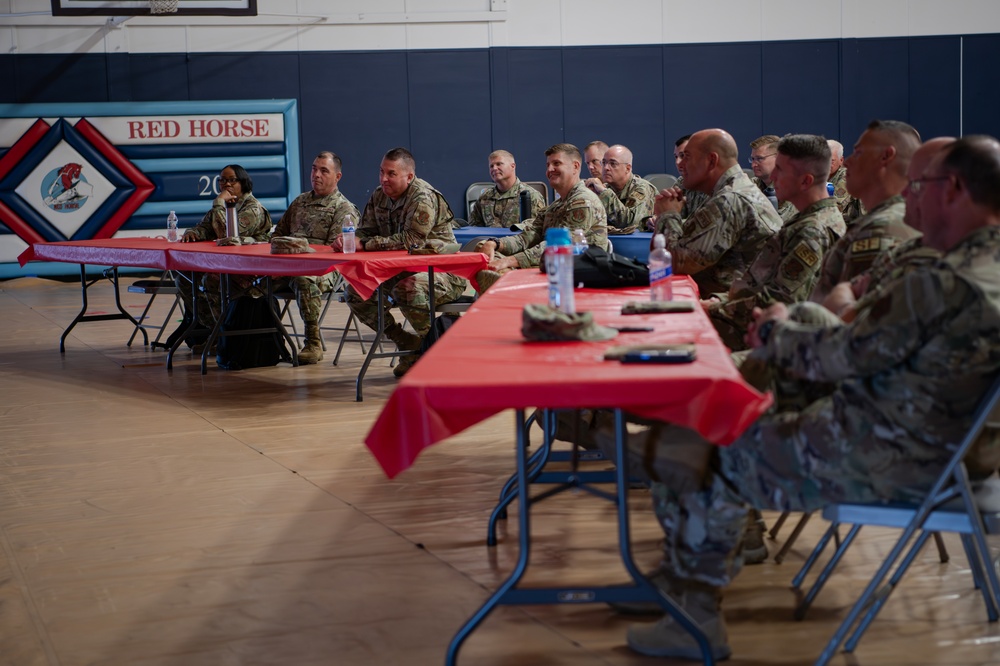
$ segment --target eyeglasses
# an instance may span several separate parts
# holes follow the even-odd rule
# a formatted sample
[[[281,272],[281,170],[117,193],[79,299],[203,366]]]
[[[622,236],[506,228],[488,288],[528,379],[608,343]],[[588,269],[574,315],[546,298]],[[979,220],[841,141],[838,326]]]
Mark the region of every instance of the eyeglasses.
[[[925,183],[937,181],[949,180],[952,176],[938,176],[936,177],[928,177],[911,180],[908,181],[908,188],[911,193],[918,194],[925,189],[924,184]]]
[[[234,184],[239,182],[239,178],[230,178],[220,177],[219,179],[219,183],[224,184]]]
[[[776,155],[776,153],[771,153],[771,154],[756,156],[749,156],[748,161],[751,165],[762,162],[767,158]]]
[[[617,168],[622,165],[620,162],[613,160],[604,160],[600,163],[604,166],[612,168]]]

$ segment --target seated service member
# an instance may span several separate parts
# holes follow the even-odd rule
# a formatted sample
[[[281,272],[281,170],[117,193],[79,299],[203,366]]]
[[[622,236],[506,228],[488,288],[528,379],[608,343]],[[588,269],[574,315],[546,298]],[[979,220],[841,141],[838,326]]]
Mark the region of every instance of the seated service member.
[[[916,267],[886,286],[876,303],[851,323],[824,328],[789,321],[786,307],[779,303],[759,313],[749,335],[753,354],[806,382],[832,382],[834,390],[802,410],[769,411],[728,447],[714,447],[689,430],[661,424],[629,438],[630,460],[653,477],[654,510],[665,533],[663,561],[652,582],[681,605],[706,634],[716,660],[731,655],[721,607],[722,593],[741,569],[740,547],[747,506],[784,511],[815,511],[832,502],[918,501],[926,494],[952,454],[949,446],[967,433],[975,409],[1000,372],[1000,195],[1000,142],[991,137],[966,136],[936,155],[921,178],[919,198],[925,245],[942,253],[941,260]],[[628,647],[645,655],[702,660],[697,643],[668,615],[656,623],[629,628]]]
[[[797,212],[794,206],[776,195],[772,175],[780,137],[776,135],[763,135],[750,143],[751,151],[749,163],[754,174],[753,181],[775,206],[782,220],[787,221],[793,217]]]
[[[595,140],[587,144],[584,149],[584,159],[591,178],[601,178],[603,175],[603,166],[602,164],[605,152],[608,150],[608,144],[600,140]]]
[[[533,218],[546,206],[542,196],[537,190],[522,183],[516,176],[516,165],[512,154],[505,150],[497,150],[489,155],[489,168],[490,176],[495,186],[486,189],[477,200],[471,212],[469,222],[470,226],[514,228],[520,221],[520,197],[522,192],[527,192],[530,199],[530,208],[527,218]]]
[[[846,223],[850,223],[854,219],[866,213],[860,201],[849,193],[846,186],[846,168],[844,164],[844,148],[840,141],[828,140],[832,154],[831,168],[828,180],[834,187],[834,196]]]
[[[588,178],[584,184],[599,197],[606,210],[609,233],[622,234],[632,233],[641,226],[642,220],[652,214],[654,200],[657,193],[653,185],[632,172],[633,155],[629,149],[621,145],[614,145],[607,150],[602,161],[603,171],[603,178]]]
[[[226,203],[235,202],[240,238],[251,238],[257,242],[269,241],[271,229],[271,218],[267,211],[252,194],[253,183],[251,177],[242,166],[234,164],[223,167],[218,180],[220,192],[199,224],[185,231],[180,240],[185,243],[216,240],[226,237]],[[205,273],[202,278],[202,288],[198,294],[198,311],[203,323],[211,327],[220,316],[220,276],[216,273]],[[190,322],[193,287],[189,280],[179,277],[176,282],[185,307],[185,318],[180,331],[186,330]],[[235,282],[235,286],[242,291],[250,289],[255,297],[260,297],[261,291],[252,288],[254,276],[232,275],[231,279]]]
[[[826,177],[829,169],[830,149],[823,137],[812,135],[787,135],[775,147],[775,162],[769,175],[779,199],[790,203],[799,212],[783,226],[777,234],[769,238],[747,271],[734,280],[729,291],[705,302],[707,313],[727,346],[735,352],[745,348],[744,338],[755,308],[766,307],[776,302],[790,304],[808,299],[819,276],[824,254],[847,229],[834,200],[828,196]]]
[[[307,239],[310,244],[331,245],[339,236],[344,221],[350,216],[356,223],[359,211],[337,188],[342,175],[342,160],[335,154],[325,150],[314,159],[311,170],[312,190],[296,197],[282,216],[275,229],[274,236],[289,236]],[[281,278],[294,291],[305,330],[305,340],[297,359],[301,365],[318,363],[323,357],[319,326],[319,320],[322,309],[322,294],[332,291],[335,278],[333,272],[322,276],[298,276]]]
[[[396,148],[385,153],[380,166],[380,183],[369,199],[356,232],[357,248],[368,252],[409,249],[418,246],[424,246],[427,240],[439,240],[448,243],[456,243],[452,225],[454,217],[445,197],[425,181],[415,176],[415,158],[406,148]],[[430,328],[429,305],[430,286],[428,272],[414,273],[404,272],[384,282],[382,291],[385,313],[385,335],[401,349],[416,352]],[[451,303],[463,294],[467,284],[465,279],[438,270],[434,275],[435,304]],[[377,293],[364,300],[348,287],[347,304],[357,318],[375,331],[378,326],[378,312]],[[389,295],[415,330],[416,335],[404,330],[389,311]],[[402,377],[420,356],[414,353],[402,357],[394,369],[394,376]],[[342,236],[332,245],[336,251],[342,248]]]
[[[710,129],[697,132],[691,136],[681,156],[679,167],[686,189],[705,193],[709,197],[687,220],[680,217],[684,204],[684,192],[677,187],[660,191],[654,205],[654,213],[657,217],[656,230],[666,235],[666,245],[672,256],[674,273],[692,275],[702,294],[728,292],[734,278],[748,268],[767,240],[782,228],[782,222],[771,203],[739,167],[737,146],[731,135],[720,129]]]
[[[546,175],[550,185],[559,197],[528,224],[520,234],[489,239],[479,244],[476,250],[485,253],[490,262],[487,269],[477,273],[476,280],[482,293],[505,272],[520,268],[538,267],[545,247],[544,239],[547,229],[555,227],[584,230],[588,245],[608,250],[608,241],[605,209],[598,197],[586,187],[580,179],[581,157],[579,150],[571,144],[561,143],[553,146],[545,151],[547,164]]]

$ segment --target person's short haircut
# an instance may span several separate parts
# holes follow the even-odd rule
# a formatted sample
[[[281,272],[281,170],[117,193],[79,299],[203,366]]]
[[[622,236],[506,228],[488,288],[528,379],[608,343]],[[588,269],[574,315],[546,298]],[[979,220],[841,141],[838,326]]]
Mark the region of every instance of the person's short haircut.
[[[241,185],[241,189],[243,193],[252,193],[253,184],[252,179],[243,166],[236,164],[225,165],[224,169],[228,168],[233,170],[235,176]]]
[[[582,163],[583,159],[580,150],[575,145],[567,143],[558,143],[547,149],[544,153],[546,157],[556,153],[562,153]]]
[[[796,162],[801,172],[811,174],[816,182],[826,184],[831,166],[831,151],[826,139],[822,136],[806,134],[790,134],[780,139],[777,148],[778,153]]]
[[[415,159],[411,152],[405,148],[401,147],[390,149],[383,157],[384,160],[401,162],[405,164],[409,170],[415,172]]]
[[[877,119],[870,122],[866,130],[880,134],[895,148],[897,157],[897,173],[905,174],[913,155],[920,146],[922,141],[919,132],[912,126],[905,122],[894,120],[883,120]]]
[[[974,203],[984,206],[994,213],[1000,213],[1000,143],[996,138],[985,135],[970,135],[957,140],[947,148],[941,167],[944,174],[955,175],[961,180]]]
[[[330,151],[322,151],[317,155],[317,159],[329,159],[333,162],[335,170],[338,172],[342,172],[342,161],[340,157],[336,154]]]
[[[604,142],[600,140],[590,141],[585,147],[584,152],[592,147],[597,147],[606,150],[609,146]],[[570,144],[556,144],[559,145],[572,145]],[[545,154],[548,155],[548,153]]]
[[[776,135],[763,135],[752,141],[750,145],[751,150],[763,147],[776,146],[782,138]]]
[[[675,147],[680,145],[690,140],[690,139],[692,135],[691,134],[687,134],[677,139],[674,143]]]
[[[492,152],[488,157],[488,161],[492,161],[495,157],[503,157],[509,159],[512,163],[515,162],[514,156],[508,151],[503,149],[499,149]]]

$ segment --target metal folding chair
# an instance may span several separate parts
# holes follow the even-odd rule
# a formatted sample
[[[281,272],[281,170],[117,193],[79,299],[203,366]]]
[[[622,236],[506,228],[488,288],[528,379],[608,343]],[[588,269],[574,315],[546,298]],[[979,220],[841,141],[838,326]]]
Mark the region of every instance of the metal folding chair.
[[[176,285],[172,272],[168,270],[163,273],[160,278],[138,280],[129,285],[127,289],[129,293],[149,294],[149,298],[144,309],[138,318],[138,323],[134,328],[127,342],[127,346],[131,346],[140,329],[157,329],[156,338],[150,343],[150,347],[154,349],[158,347],[166,348],[166,344],[159,342],[175,311],[181,302],[179,291]],[[160,295],[169,295],[174,297],[167,315],[160,324],[145,323],[155,298]]]
[[[951,532],[960,534],[976,587],[983,595],[989,620],[993,622],[1000,618],[1000,580],[985,539],[985,534],[1000,534],[1000,514],[983,514],[976,505],[963,459],[985,426],[1000,397],[1000,378],[983,398],[973,418],[973,425],[956,448],[952,457],[923,501],[919,505],[894,504],[832,504],[823,509],[823,516],[832,523],[792,583],[798,590],[808,572],[831,539],[838,534],[840,525],[852,525],[850,530],[797,609],[796,618],[800,620],[864,525],[901,528],[903,532],[821,654],[815,665],[825,666],[843,643],[845,652],[852,653],[860,639],[929,537],[936,532]]]

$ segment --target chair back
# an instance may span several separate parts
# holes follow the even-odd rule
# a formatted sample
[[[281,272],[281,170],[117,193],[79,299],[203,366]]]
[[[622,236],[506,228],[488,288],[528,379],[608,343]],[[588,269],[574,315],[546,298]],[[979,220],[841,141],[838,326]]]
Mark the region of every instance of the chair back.
[[[548,187],[547,183],[540,181],[523,181],[523,184],[534,189],[540,193],[546,206],[547,206],[550,200]]]
[[[649,182],[653,185],[657,192],[673,187],[677,181],[677,177],[671,174],[661,173],[654,173],[643,176],[643,179]]]
[[[466,206],[466,211],[465,220],[472,220],[472,211],[474,205],[485,190],[494,186],[494,182],[475,182],[468,186],[465,196]]]

